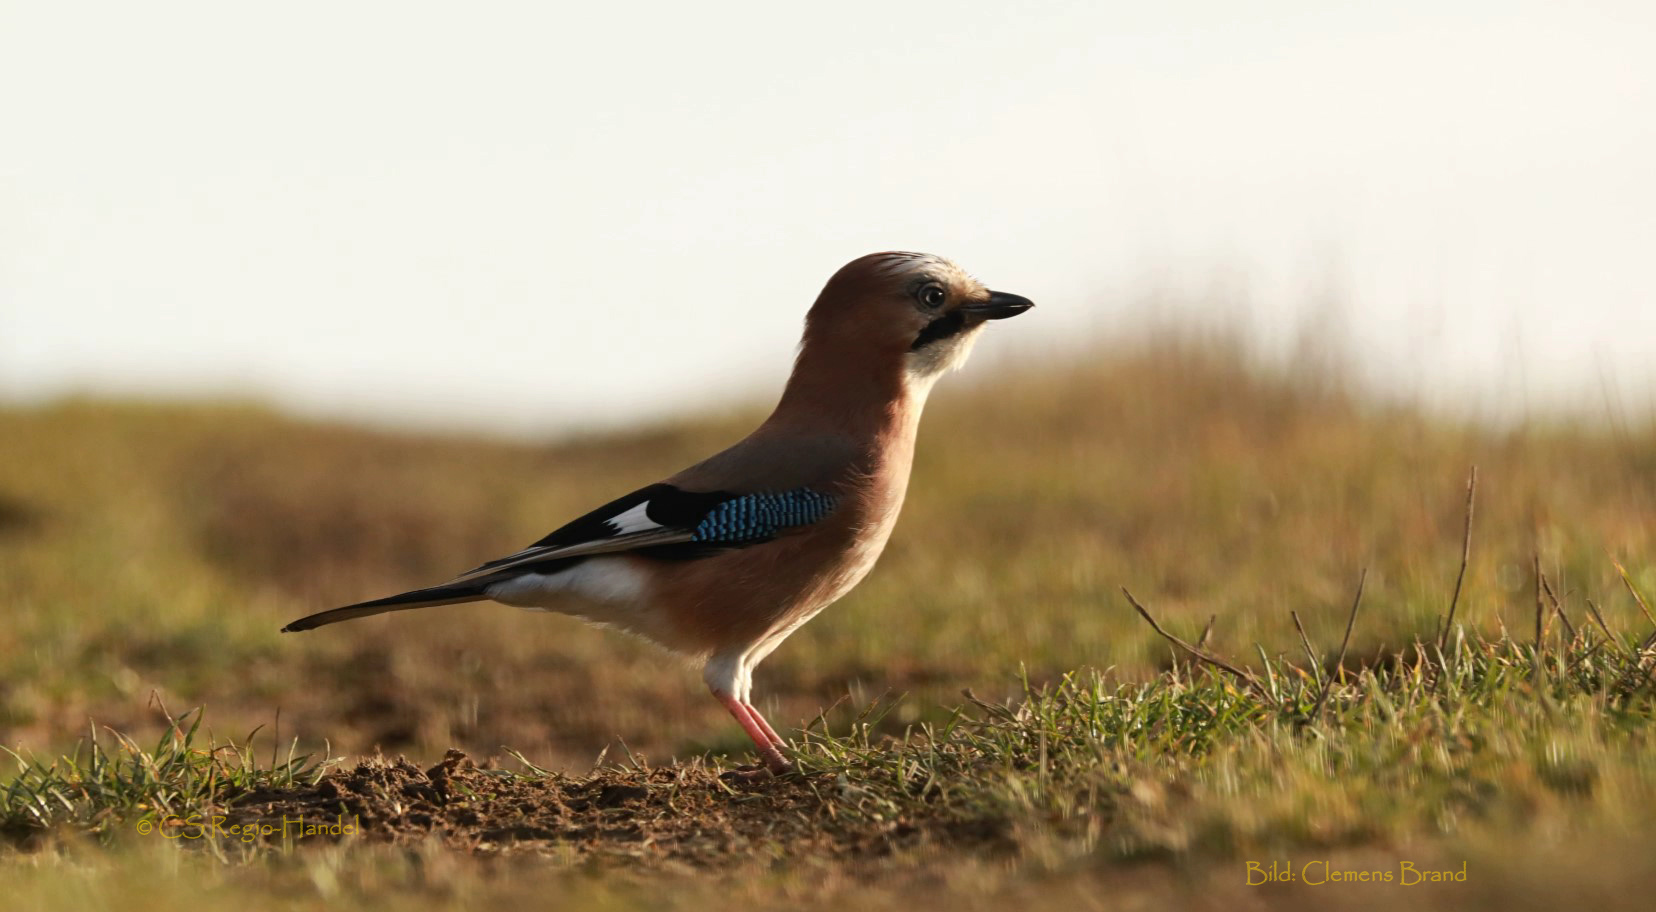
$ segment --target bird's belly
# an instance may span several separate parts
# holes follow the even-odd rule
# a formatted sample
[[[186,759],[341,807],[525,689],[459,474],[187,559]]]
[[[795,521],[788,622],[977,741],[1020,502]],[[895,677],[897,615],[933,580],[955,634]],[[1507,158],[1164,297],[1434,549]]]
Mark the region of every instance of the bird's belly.
[[[891,533],[895,518],[894,511],[886,516],[881,516],[859,536],[855,536],[829,560],[822,561],[789,592],[774,601],[775,610],[767,612],[767,623],[756,633],[755,641],[772,643],[771,648],[827,607],[854,589],[872,570],[882,553]]]
[[[489,586],[486,591],[490,598],[516,607],[563,611],[571,596],[603,603],[623,604],[643,601],[647,593],[647,579],[642,571],[628,560],[615,557],[593,557],[555,573],[525,573]]]
[[[645,637],[670,648],[681,647],[665,619],[653,605],[647,574],[633,560],[623,557],[600,556],[589,558],[576,565],[555,573],[526,573],[490,586],[486,591],[491,599],[514,607],[567,614],[599,625],[618,628]]]

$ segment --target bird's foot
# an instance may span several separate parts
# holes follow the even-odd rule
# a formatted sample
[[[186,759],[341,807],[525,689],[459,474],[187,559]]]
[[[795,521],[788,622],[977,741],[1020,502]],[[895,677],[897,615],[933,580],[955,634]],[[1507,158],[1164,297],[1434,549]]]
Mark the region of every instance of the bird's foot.
[[[779,745],[771,744],[760,747],[759,752],[761,760],[773,775],[780,776],[794,772],[794,765],[782,754]]]
[[[748,785],[757,784],[775,778],[779,778],[795,772],[795,767],[778,753],[771,757],[766,757],[764,763],[740,766],[735,769],[720,774],[720,778],[725,781]]]
[[[796,772],[795,766],[773,745],[766,745],[759,750],[762,763],[737,767],[736,769],[721,774],[721,779],[749,784],[783,776]]]
[[[793,766],[779,749],[786,744],[751,706],[715,689],[714,694],[727,708],[753,741],[761,759],[771,775],[780,776],[793,771]]]
[[[762,764],[755,764],[740,767],[721,773],[719,777],[722,781],[739,785],[755,785],[774,778],[774,774],[770,768]]]

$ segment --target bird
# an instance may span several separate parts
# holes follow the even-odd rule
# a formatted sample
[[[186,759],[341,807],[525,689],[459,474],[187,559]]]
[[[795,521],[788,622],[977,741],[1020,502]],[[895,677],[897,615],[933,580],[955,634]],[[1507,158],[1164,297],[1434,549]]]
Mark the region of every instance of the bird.
[[[753,773],[783,775],[794,767],[783,751],[788,746],[752,703],[753,670],[794,631],[852,589],[870,572],[892,534],[907,491],[922,408],[939,377],[963,365],[988,322],[1020,315],[1034,306],[1027,297],[990,290],[947,258],[914,252],[881,252],[857,258],[833,273],[809,309],[793,368],[774,411],[748,437],[678,473],[598,507],[515,553],[489,561],[445,583],[309,615],[284,626],[287,633],[388,612],[484,601],[564,614],[632,633],[700,662],[704,683],[751,739],[764,766]]]

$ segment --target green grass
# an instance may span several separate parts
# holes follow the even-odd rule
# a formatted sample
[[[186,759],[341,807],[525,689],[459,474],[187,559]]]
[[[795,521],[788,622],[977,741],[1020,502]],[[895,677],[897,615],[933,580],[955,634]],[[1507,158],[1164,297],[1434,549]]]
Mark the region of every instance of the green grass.
[[[1321,374],[1259,368],[1232,346],[1163,342],[1096,361],[943,386],[924,423],[914,486],[891,548],[867,583],[792,638],[757,673],[757,699],[794,740],[806,778],[777,792],[721,789],[700,767],[742,761],[746,742],[690,671],[637,641],[502,607],[443,608],[281,637],[281,623],[319,608],[432,582],[538,537],[564,518],[676,469],[742,434],[756,412],[543,445],[379,432],[294,421],[254,408],[78,403],[0,412],[0,730],[17,755],[0,811],[14,845],[0,861],[23,903],[169,905],[192,883],[222,901],[268,909],[318,900],[431,908],[546,899],[620,908],[818,901],[871,906],[1099,905],[1101,895],[1146,905],[1327,904],[1327,888],[1243,885],[1245,861],[1472,864],[1479,882],[1405,900],[1425,908],[1542,907],[1567,895],[1625,907],[1656,875],[1641,846],[1656,832],[1656,765],[1650,759],[1652,624],[1635,595],[1656,593],[1656,427],[1584,421],[1489,428],[1374,402]],[[451,746],[518,770],[485,783],[642,782],[675,769],[709,820],[735,821],[714,869],[685,870],[668,835],[645,852],[601,840],[525,857],[475,858],[445,842],[276,846],[204,854],[132,834],[138,824],[315,783],[377,748],[434,763]],[[1479,468],[1473,539],[1453,629],[1437,644],[1461,565],[1467,471]],[[1166,630],[1231,663],[1236,674],[1190,659],[1135,613],[1120,587],[1130,588]],[[1339,904],[1386,906],[1401,893],[1347,885]],[[1350,644],[1341,646],[1355,586],[1368,573]],[[175,723],[154,700],[205,710]],[[774,802],[778,836],[749,825]],[[196,724],[228,731],[258,734],[226,744]],[[62,882],[69,871],[96,872],[79,888]]]
[[[94,730],[72,753],[48,761],[8,751],[16,766],[0,795],[0,832],[23,844],[65,828],[84,836],[113,837],[140,824],[185,818],[214,811],[233,799],[264,789],[285,789],[319,778],[323,768],[291,752],[262,766],[246,740],[221,743],[201,731],[203,717],[199,710],[175,721],[149,751],[119,732]]]
[[[923,851],[904,851],[903,830],[950,834],[967,869],[1008,856],[1047,879],[1113,881],[1133,865],[1172,859],[1201,871],[1291,857],[1346,868],[1355,849],[1382,847],[1394,860],[1365,861],[1357,869],[1393,870],[1405,859],[1422,871],[1466,868],[1486,892],[1522,874],[1508,860],[1489,856],[1487,845],[1512,845],[1514,833],[1548,832],[1553,840],[1634,851],[1623,840],[1649,836],[1656,813],[1656,761],[1651,752],[1656,652],[1637,636],[1602,634],[1580,613],[1573,637],[1556,630],[1543,643],[1451,637],[1445,651],[1422,643],[1384,666],[1347,671],[1332,663],[1265,658],[1243,677],[1205,665],[1180,665],[1147,682],[1124,682],[1099,672],[1078,672],[1005,704],[971,700],[940,723],[918,725],[897,738],[877,735],[878,706],[842,731],[809,730],[795,750],[820,828],[844,844],[887,840],[900,861],[879,866],[899,884],[909,883],[928,862]],[[290,756],[274,766],[236,745],[203,743],[198,716],[147,751],[124,737],[50,764],[27,761],[0,799],[0,830],[16,836],[53,829],[59,839],[82,831],[129,851],[143,824],[233,812],[238,797],[318,781],[325,769]],[[209,838],[199,845],[220,860],[244,864],[259,858],[277,872],[309,854],[272,837],[256,844]],[[569,877],[558,889],[581,891],[581,856],[606,852],[600,845],[585,847],[548,867]],[[738,850],[719,865],[748,871],[752,858]],[[645,897],[626,894],[609,897],[624,907],[651,907]],[[874,864],[865,859],[840,862],[842,877]],[[626,768],[594,772],[594,780],[626,779]],[[376,859],[375,848],[347,842],[343,848]],[[549,775],[497,773],[492,781]],[[764,791],[727,800],[766,801]]]

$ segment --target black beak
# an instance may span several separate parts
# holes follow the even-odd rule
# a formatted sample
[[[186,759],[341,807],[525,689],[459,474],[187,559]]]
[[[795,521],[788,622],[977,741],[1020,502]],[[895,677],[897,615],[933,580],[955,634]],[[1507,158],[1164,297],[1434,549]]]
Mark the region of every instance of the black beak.
[[[957,309],[966,314],[989,320],[1005,319],[1022,313],[1033,307],[1034,303],[1028,299],[1015,294],[991,291],[988,300],[963,304]]]

